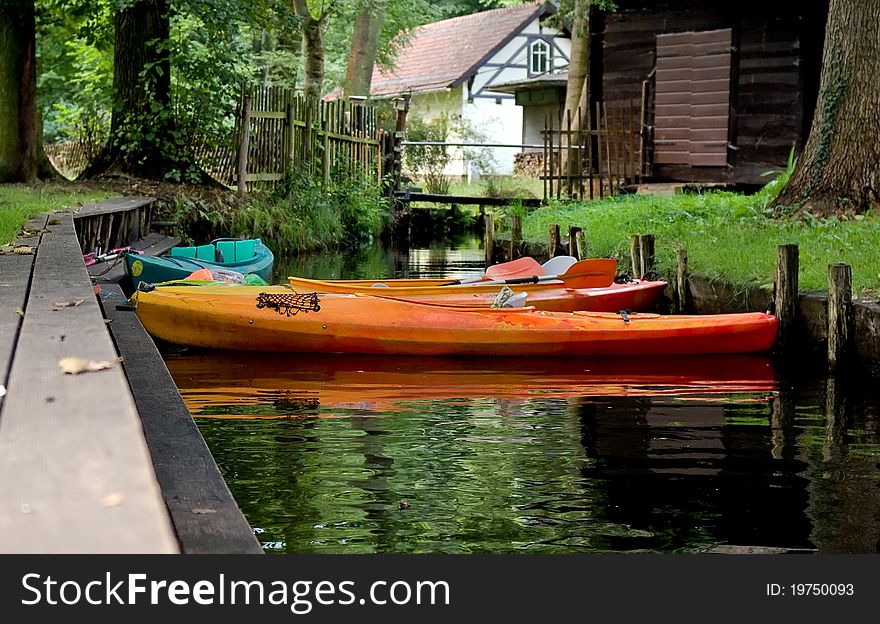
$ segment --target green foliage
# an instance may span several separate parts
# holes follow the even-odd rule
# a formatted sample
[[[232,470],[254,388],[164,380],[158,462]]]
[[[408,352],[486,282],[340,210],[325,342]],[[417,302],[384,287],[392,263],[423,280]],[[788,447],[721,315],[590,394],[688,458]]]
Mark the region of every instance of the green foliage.
[[[390,216],[387,200],[381,196],[377,182],[363,175],[340,169],[329,186],[325,187],[321,181],[307,173],[294,173],[271,193],[250,193],[244,201],[238,204],[230,194],[206,198],[181,192],[174,198],[171,217],[178,232],[186,233],[187,243],[203,243],[220,236],[260,237],[279,256],[288,256],[308,251],[355,247],[371,242],[388,223]]]
[[[410,145],[406,147],[404,163],[409,176],[423,179],[429,193],[448,194],[452,182],[446,174],[446,168],[457,158],[462,158],[479,171],[491,171],[495,165],[490,150],[481,148],[465,148],[459,149],[444,145]],[[414,116],[407,121],[406,140],[414,142],[478,142],[485,139],[484,135],[458,115],[451,115],[445,112],[435,119],[427,120]]]
[[[445,169],[453,159],[452,152],[448,146],[438,145],[409,145],[405,152],[405,167],[411,177],[419,176],[424,180],[428,193],[441,194],[449,194],[450,181],[445,174]],[[435,120],[427,121],[419,117],[412,117],[407,124],[407,140],[415,142],[446,142],[450,130],[449,117],[446,113]]]
[[[547,208],[531,212],[523,221],[523,236],[528,240],[544,242],[549,224],[557,223],[565,230],[572,225],[582,227],[590,256],[616,257],[624,268],[628,265],[630,235],[650,233],[656,236],[656,257],[659,270],[671,277],[675,267],[675,252],[679,247],[687,249],[690,268],[694,272],[736,283],[769,286],[775,273],[776,246],[793,242],[800,245],[800,287],[805,290],[827,289],[827,267],[829,263],[844,262],[853,266],[853,286],[855,294],[874,292],[880,287],[880,259],[874,251],[880,236],[880,217],[870,216],[849,219],[775,218],[771,205],[782,186],[775,180],[753,195],[719,192],[670,196],[624,195],[587,203],[553,203]]]

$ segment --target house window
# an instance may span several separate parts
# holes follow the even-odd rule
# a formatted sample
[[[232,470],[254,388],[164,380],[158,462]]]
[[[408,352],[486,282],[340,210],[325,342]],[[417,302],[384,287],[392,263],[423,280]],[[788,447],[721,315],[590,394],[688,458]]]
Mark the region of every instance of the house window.
[[[531,74],[541,74],[546,73],[549,69],[549,46],[546,41],[541,40],[537,40],[532,42],[530,46],[529,65],[529,70]]]

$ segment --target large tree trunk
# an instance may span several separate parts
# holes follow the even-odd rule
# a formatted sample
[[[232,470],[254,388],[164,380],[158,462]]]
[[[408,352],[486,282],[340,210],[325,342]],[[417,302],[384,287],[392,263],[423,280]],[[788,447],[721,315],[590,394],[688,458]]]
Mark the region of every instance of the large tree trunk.
[[[307,97],[320,98],[322,93],[324,73],[324,48],[323,35],[324,20],[327,14],[326,10],[318,19],[314,18],[309,10],[305,0],[292,0],[296,15],[303,19],[303,28],[302,51],[304,70],[304,90]]]
[[[180,144],[173,134],[177,124],[170,106],[170,64],[168,48],[170,33],[169,7],[167,0],[140,0],[126,8],[118,10],[115,16],[114,80],[114,108],[112,113],[110,140],[101,154],[80,177],[92,177],[110,171],[120,171],[151,179],[164,180],[170,172],[187,173],[190,180],[195,178],[204,183],[211,183],[210,179],[195,163],[186,146]]]
[[[355,21],[344,87],[344,96],[369,96],[372,76],[387,5],[387,0],[374,0],[364,4],[357,16]]]
[[[37,177],[39,161],[38,157],[41,131],[39,130],[36,100],[35,40],[34,0],[8,0],[0,3],[0,112],[0,182],[33,181]]]
[[[880,68],[880,5],[877,0],[831,0],[827,22],[818,102],[807,142],[789,181],[776,200],[776,207],[781,210],[792,208],[819,216],[852,211],[862,212],[871,207],[880,208],[880,82],[877,78]]]

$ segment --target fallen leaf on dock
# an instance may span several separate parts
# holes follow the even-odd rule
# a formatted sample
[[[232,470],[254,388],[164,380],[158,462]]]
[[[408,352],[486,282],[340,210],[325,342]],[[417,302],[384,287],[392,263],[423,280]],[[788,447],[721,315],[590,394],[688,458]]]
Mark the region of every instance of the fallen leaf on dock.
[[[25,314],[23,310],[20,306],[17,306],[15,309],[15,313],[16,313],[23,318]]]
[[[14,254],[23,255],[33,255],[34,251],[34,248],[29,246],[15,246],[12,251]]]
[[[124,499],[124,495],[118,492],[113,492],[103,498],[101,502],[102,506],[107,507],[113,507],[118,506],[122,503]]]
[[[5,386],[1,385],[0,386],[0,398],[1,398],[7,394]]]
[[[100,361],[88,360],[84,358],[74,357],[66,357],[58,361],[58,364],[64,374],[77,374],[85,372],[93,372],[108,369],[120,363],[123,359],[121,356],[112,361]]]
[[[56,302],[53,304],[56,311],[67,307],[73,307],[78,306],[82,304],[84,300],[80,298],[79,300],[75,300],[64,302]]]
[[[47,225],[59,225],[62,223],[60,219],[55,218],[48,221]]]

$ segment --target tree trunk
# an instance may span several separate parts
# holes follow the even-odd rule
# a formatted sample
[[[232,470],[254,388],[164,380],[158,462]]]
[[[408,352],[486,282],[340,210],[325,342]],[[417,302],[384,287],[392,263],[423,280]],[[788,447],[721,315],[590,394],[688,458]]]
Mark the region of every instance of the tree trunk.
[[[139,0],[133,4],[116,12],[115,21],[114,75],[113,79],[114,105],[111,121],[111,134],[107,145],[95,161],[90,164],[80,177],[84,178],[93,177],[111,170],[124,172],[151,179],[165,179],[169,173],[187,174],[189,180],[211,183],[210,178],[195,164],[187,146],[180,144],[173,134],[177,124],[170,106],[170,63],[168,49],[170,29],[168,0]]]
[[[327,10],[317,19],[313,17],[307,5],[305,0],[292,0],[296,15],[303,19],[302,53],[304,68],[304,92],[307,97],[320,98],[322,93],[324,73],[324,49],[323,34],[324,19],[327,14]]]
[[[35,36],[34,0],[8,0],[0,4],[0,112],[0,182],[33,181],[37,176],[39,162],[38,158],[40,138],[36,101]]]
[[[387,0],[374,0],[363,5],[356,18],[353,33],[344,86],[344,96],[369,96],[372,76],[387,5]]]
[[[573,124],[577,123],[577,111],[579,107],[584,107],[589,104],[584,100],[588,97],[586,87],[590,64],[590,20],[591,0],[575,0],[575,5],[573,11],[573,25],[571,35],[571,48],[566,89],[566,96],[562,122],[565,124],[569,114]]]
[[[880,10],[877,0],[831,0],[827,22],[818,102],[807,142],[789,181],[774,203],[778,210],[790,209],[825,216],[841,212],[862,212],[872,207],[880,208],[880,82],[876,79],[880,68]]]
[[[570,124],[572,134],[582,131],[581,125],[586,123],[586,115],[589,105],[589,76],[591,39],[590,34],[590,15],[592,0],[575,0],[572,17],[571,48],[565,102],[560,128],[567,130]],[[584,157],[579,150],[562,149],[560,155],[564,175],[569,177],[577,168],[576,159]],[[573,136],[563,136],[560,145],[564,148],[572,143]],[[571,190],[570,182],[567,186]]]

